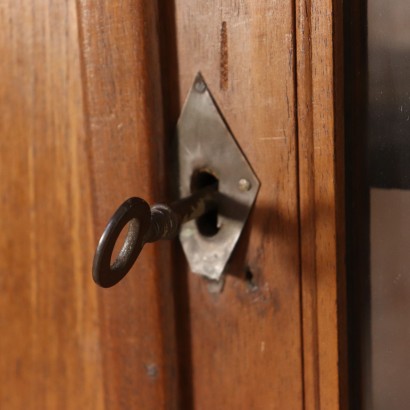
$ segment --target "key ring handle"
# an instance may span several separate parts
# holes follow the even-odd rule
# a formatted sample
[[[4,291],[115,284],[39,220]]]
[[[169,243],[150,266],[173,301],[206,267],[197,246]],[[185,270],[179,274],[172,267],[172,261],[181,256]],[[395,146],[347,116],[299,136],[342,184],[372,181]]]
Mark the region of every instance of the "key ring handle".
[[[149,228],[151,219],[151,214],[150,207],[144,199],[133,197],[125,201],[117,210],[110,219],[98,244],[94,258],[92,271],[94,281],[100,286],[106,288],[112,287],[117,283],[128,273],[141,251],[144,245],[144,239]],[[129,221],[129,228],[123,245],[115,261],[111,263],[112,254],[117,240],[122,230]]]

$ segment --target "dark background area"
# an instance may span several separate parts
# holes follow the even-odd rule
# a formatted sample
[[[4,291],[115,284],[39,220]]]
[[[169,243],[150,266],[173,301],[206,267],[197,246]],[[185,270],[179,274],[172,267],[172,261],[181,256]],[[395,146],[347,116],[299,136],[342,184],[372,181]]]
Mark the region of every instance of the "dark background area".
[[[374,385],[372,363],[372,340],[385,336],[372,333],[372,300],[370,255],[372,251],[370,237],[370,191],[375,188],[404,190],[410,188],[410,41],[409,28],[410,2],[403,0],[388,2],[381,0],[348,0],[344,3],[345,67],[345,128],[346,196],[347,280],[348,314],[349,373],[350,409],[376,408],[380,403],[373,402],[372,389]],[[392,354],[399,354],[395,345],[391,345]],[[393,269],[382,274],[393,275]],[[392,260],[397,266],[401,261]],[[384,232],[374,232],[375,236]],[[395,212],[393,203],[391,212]]]

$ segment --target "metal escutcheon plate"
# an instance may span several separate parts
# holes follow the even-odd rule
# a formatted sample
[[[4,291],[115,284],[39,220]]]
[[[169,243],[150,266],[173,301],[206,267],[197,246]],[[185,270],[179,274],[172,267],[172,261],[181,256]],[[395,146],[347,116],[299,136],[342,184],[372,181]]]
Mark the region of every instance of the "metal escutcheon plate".
[[[219,111],[201,74],[198,74],[190,91],[177,124],[176,143],[175,149],[178,159],[172,162],[178,167],[173,172],[179,182],[178,188],[180,197],[185,197],[191,194],[191,186],[193,173],[204,170],[214,175],[219,180],[218,213],[218,232],[212,236],[205,236],[200,233],[195,220],[183,225],[180,234],[180,240],[192,272],[205,276],[213,280],[219,280],[243,229],[260,187],[260,183],[234,138]]]

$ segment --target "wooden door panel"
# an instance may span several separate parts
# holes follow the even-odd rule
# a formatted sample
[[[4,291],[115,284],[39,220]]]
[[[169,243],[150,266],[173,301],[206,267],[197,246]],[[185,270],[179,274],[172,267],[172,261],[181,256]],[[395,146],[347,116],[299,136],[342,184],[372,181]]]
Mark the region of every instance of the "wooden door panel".
[[[0,287],[2,294],[0,301],[0,408],[15,409],[265,409],[338,408],[343,391],[343,314],[343,210],[341,125],[340,9],[338,3],[327,0],[268,1],[234,0],[114,1],[108,0],[46,1],[34,0],[28,4],[9,0],[0,6],[0,22],[4,35],[0,39]],[[247,225],[228,266],[223,291],[217,292],[206,280],[189,272],[178,242],[147,245],[129,276],[112,289],[98,289],[91,279],[92,256],[98,239],[114,209],[129,196],[140,196],[151,202],[169,199],[169,148],[184,99],[198,70],[203,75],[233,133],[260,180],[261,189]]]
[[[296,0],[296,33],[298,140],[298,159],[299,181],[301,262],[304,378],[305,409],[326,409],[347,408],[347,360],[345,306],[345,281],[344,185],[343,92],[343,59],[342,2],[325,0]]]
[[[0,409],[70,409],[103,408],[104,399],[98,291],[90,282],[89,269],[94,245],[90,177],[88,163],[87,136],[85,131],[75,3],[68,1],[60,2],[36,0],[28,3],[9,1],[2,2],[0,9],[0,24],[3,33],[0,37],[0,209],[0,330]]]
[[[188,298],[188,302],[177,305],[177,318],[183,318],[178,324],[180,342],[190,349],[190,363],[184,367],[181,383],[191,387],[192,392],[183,394],[186,405],[210,410],[214,408],[239,409],[277,408],[302,409],[302,378],[297,185],[295,114],[293,11],[292,2],[212,1],[188,1],[178,0],[172,13],[167,9],[167,15],[175,19],[174,36],[171,29],[165,37],[167,47],[176,51],[177,59],[170,68],[164,61],[164,82],[168,79],[167,70],[177,75],[180,85],[177,93],[164,96],[170,106],[177,104],[180,109],[196,73],[201,71],[232,131],[260,180],[261,187],[253,212],[229,267],[223,293],[209,293],[207,281],[188,272],[182,262],[178,275],[188,275],[178,281],[183,282],[177,289],[177,301]],[[173,37],[176,44],[169,45]]]
[[[165,302],[173,296],[168,283],[169,251],[165,245],[154,246],[144,252],[139,264],[124,282],[110,291],[98,289],[91,279],[91,267],[96,241],[110,215],[123,200],[137,192],[151,200],[159,196],[159,187],[163,187],[159,144],[162,133],[161,120],[160,81],[151,67],[160,68],[155,58],[155,8],[131,2],[114,5],[110,2],[79,2],[77,10],[74,2],[37,1],[24,4],[9,1],[2,5],[0,16],[5,35],[0,40],[2,55],[0,60],[1,148],[1,212],[0,265],[2,297],[0,301],[1,313],[0,407],[10,409],[57,409],[176,408],[178,374],[172,364],[174,360],[172,303]],[[80,53],[84,57],[81,69]]]
[[[90,149],[89,161],[92,177],[95,237],[99,237],[112,213],[127,197],[140,196],[150,202],[163,199],[167,184],[164,171],[161,84],[159,58],[157,9],[154,2],[136,1],[112,1],[78,0],[84,93]],[[176,367],[174,317],[170,249],[167,243],[146,246],[138,261],[126,278],[113,288],[98,290],[101,324],[101,335],[105,404],[107,408],[146,409],[176,408],[178,373]],[[89,285],[96,287],[89,275]]]

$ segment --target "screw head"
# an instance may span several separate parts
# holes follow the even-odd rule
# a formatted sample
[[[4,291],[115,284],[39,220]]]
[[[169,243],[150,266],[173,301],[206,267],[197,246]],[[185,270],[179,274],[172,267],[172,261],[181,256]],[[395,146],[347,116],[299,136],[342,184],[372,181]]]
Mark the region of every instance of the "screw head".
[[[241,178],[238,182],[238,187],[241,192],[245,192],[250,190],[251,189],[251,185],[250,181],[244,178]]]
[[[197,92],[202,93],[205,91],[206,87],[205,83],[203,82],[201,78],[200,78],[196,80],[195,83],[194,87]]]

